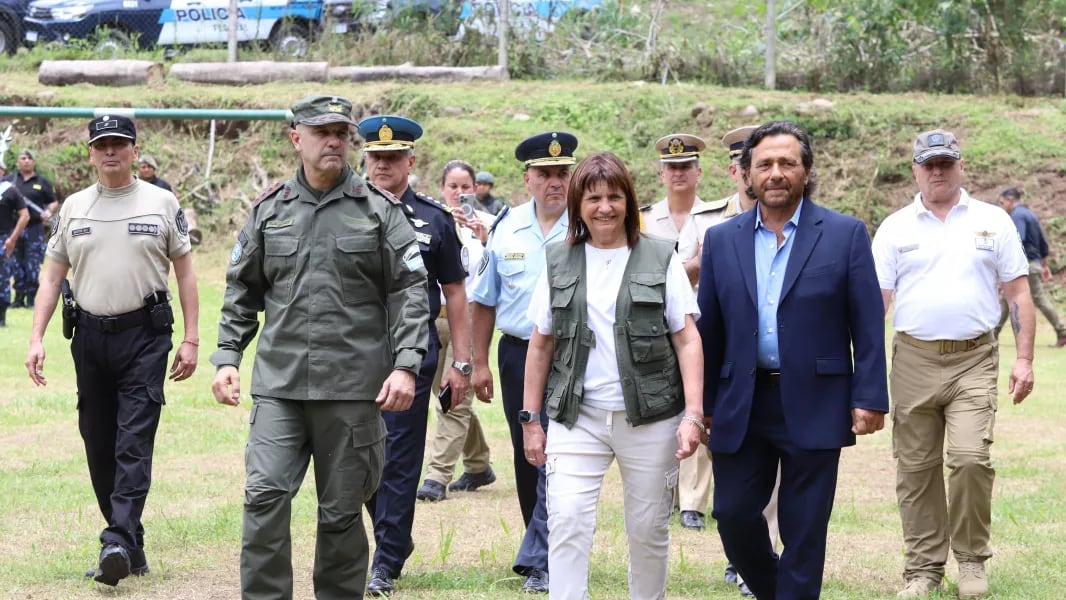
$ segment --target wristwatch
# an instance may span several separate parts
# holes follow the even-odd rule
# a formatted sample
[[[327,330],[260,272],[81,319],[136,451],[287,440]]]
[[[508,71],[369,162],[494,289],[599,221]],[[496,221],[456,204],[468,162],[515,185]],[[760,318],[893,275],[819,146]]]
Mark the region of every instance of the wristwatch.
[[[457,369],[462,374],[467,376],[471,375],[473,369],[471,364],[467,362],[456,361],[451,362],[451,367]]]
[[[518,420],[520,424],[525,424],[535,422],[540,423],[540,412],[533,412],[526,410],[519,410],[518,413]]]

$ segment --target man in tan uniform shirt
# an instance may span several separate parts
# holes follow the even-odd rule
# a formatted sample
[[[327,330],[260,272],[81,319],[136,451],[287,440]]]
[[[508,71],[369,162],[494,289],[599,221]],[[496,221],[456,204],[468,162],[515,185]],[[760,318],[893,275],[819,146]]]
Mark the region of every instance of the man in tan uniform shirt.
[[[113,587],[126,576],[148,574],[141,517],[150,485],[154,439],[164,401],[163,387],[171,341],[173,314],[169,305],[168,274],[173,263],[184,322],[184,336],[170,369],[170,379],[178,381],[191,377],[197,365],[198,335],[198,300],[186,220],[172,193],[132,177],[132,166],[138,155],[135,124],[128,118],[104,114],[89,123],[89,159],[99,175],[99,182],[68,197],[54,221],[46,255],[50,260],[40,284],[26,362],[30,378],[38,385],[45,385],[43,336],[58,300],[62,283],[69,270],[78,310],[71,348],[77,379],[79,429],[84,440],[90,476],[100,509],[108,525],[100,535],[101,549],[98,566],[86,575]]]
[[[681,234],[686,233],[686,239],[693,240],[710,226],[720,222],[727,203],[723,201],[711,203],[701,201],[696,192],[702,173],[698,154],[707,147],[703,139],[692,135],[679,133],[662,137],[654,144],[660,163],[659,179],[666,189],[666,198],[652,205],[642,208],[642,224],[645,232],[678,242],[679,255],[692,285],[698,281],[700,260],[698,243],[687,243],[685,253],[681,254]],[[700,451],[681,461],[677,489],[677,497],[682,527],[701,531],[705,526],[704,513],[708,504],[712,478],[709,453]]]

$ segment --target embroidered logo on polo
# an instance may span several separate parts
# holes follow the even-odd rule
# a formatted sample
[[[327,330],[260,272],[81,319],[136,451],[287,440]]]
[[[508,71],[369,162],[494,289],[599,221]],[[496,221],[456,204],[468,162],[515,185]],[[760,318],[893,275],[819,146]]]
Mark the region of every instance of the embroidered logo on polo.
[[[147,235],[160,236],[160,228],[158,224],[134,223],[128,223],[128,233],[131,234]]]
[[[91,227],[82,227],[84,228],[79,228],[71,230],[70,237],[74,237],[91,234]]]

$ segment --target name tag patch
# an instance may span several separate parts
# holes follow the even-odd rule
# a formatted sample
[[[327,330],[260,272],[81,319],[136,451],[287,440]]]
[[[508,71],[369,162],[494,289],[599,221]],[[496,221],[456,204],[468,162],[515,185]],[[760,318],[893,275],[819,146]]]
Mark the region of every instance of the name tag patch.
[[[975,245],[976,249],[986,251],[995,251],[995,241],[992,237],[982,236],[977,236],[975,239]]]
[[[135,223],[128,223],[128,234],[134,234],[160,236],[159,225],[157,224]]]
[[[901,254],[913,251],[919,249],[919,244],[911,244],[903,246],[898,248],[898,252]]]
[[[71,229],[71,236],[73,237],[91,234],[91,227],[82,227],[84,228]]]
[[[415,232],[416,240],[421,244],[429,245],[432,240],[431,234],[420,232]]]
[[[508,253],[505,253],[503,258],[506,260],[520,260],[524,259],[525,254],[522,252],[512,252]]]

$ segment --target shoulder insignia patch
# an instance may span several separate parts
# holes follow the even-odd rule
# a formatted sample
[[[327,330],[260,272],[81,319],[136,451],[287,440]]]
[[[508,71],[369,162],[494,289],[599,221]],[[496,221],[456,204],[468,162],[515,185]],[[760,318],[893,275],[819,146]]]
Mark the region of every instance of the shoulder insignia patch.
[[[279,191],[285,185],[285,181],[279,181],[274,184],[258,196],[252,203],[253,207],[257,205],[264,200],[270,197]]]
[[[395,205],[402,206],[402,202],[392,193],[377,186],[366,180],[365,184],[370,190],[377,193],[382,196],[391,203]]]
[[[179,207],[175,217],[175,224],[179,233],[184,236],[188,235],[189,231],[189,227],[184,210]]]
[[[488,252],[485,252],[478,266],[477,275],[480,276],[486,271],[489,264],[489,256]]]
[[[417,244],[413,244],[404,251],[402,256],[402,260],[408,271],[413,272],[424,268],[424,265],[420,250]]]
[[[52,223],[51,232],[50,236],[56,236],[59,230],[61,218],[60,215],[55,215]]]

